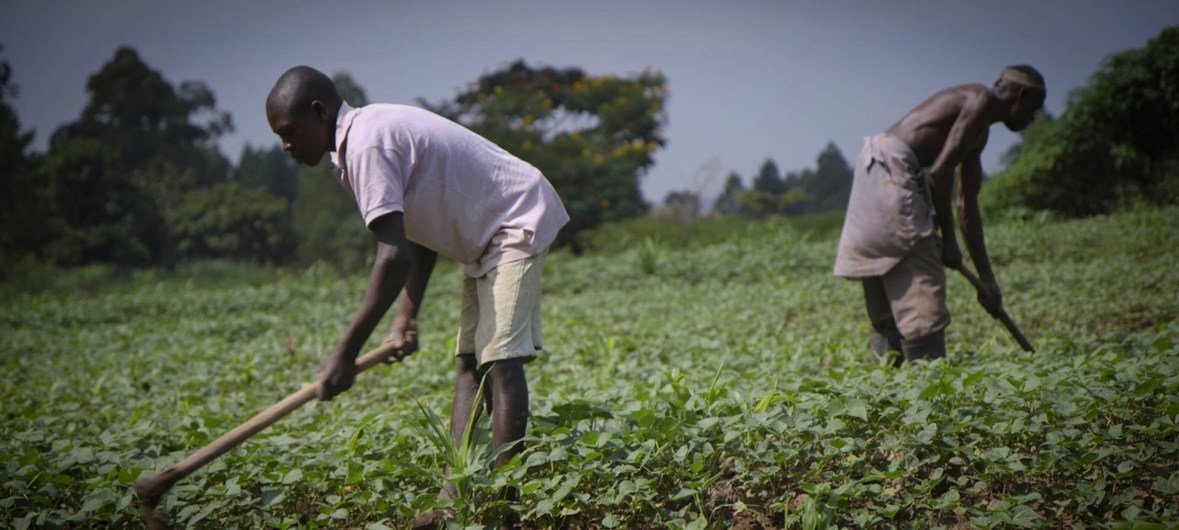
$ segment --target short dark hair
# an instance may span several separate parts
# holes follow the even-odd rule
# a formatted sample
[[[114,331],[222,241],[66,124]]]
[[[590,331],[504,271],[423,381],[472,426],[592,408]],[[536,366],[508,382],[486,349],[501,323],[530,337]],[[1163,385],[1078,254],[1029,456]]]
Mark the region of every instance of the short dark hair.
[[[267,106],[281,111],[300,113],[309,112],[313,101],[318,100],[333,108],[338,108],[342,101],[333,82],[328,76],[313,68],[306,66],[296,66],[289,69],[279,77],[267,98]]]

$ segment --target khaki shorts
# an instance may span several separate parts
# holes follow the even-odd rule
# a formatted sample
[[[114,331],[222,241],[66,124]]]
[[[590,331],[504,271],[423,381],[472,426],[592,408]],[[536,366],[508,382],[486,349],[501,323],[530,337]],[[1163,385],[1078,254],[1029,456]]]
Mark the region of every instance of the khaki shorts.
[[[460,323],[455,354],[474,354],[480,367],[495,361],[515,358],[534,359],[543,346],[541,337],[542,333],[540,296],[541,292],[541,277],[547,251],[537,255],[501,264],[479,278],[465,277],[462,290]]]
[[[919,240],[905,257],[882,276],[862,278],[869,317],[874,322],[887,320],[890,313],[903,338],[907,340],[920,338],[943,329],[950,323],[951,317],[946,305],[946,273],[940,258],[940,244],[938,236],[930,236]]]

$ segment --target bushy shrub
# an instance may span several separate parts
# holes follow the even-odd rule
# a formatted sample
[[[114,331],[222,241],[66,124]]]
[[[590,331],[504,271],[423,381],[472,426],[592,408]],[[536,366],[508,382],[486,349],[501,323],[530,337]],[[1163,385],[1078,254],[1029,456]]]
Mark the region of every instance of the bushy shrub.
[[[291,239],[286,219],[286,206],[284,200],[273,196],[264,190],[248,188],[236,183],[223,183],[189,193],[178,208],[172,225],[181,253],[188,258],[223,258],[249,260],[259,262],[289,253]]]
[[[1179,197],[1179,26],[1164,30],[1143,48],[1109,56],[1086,87],[1072,93],[1065,111],[1057,120],[1040,122],[1028,131],[1020,157],[984,189],[983,204],[990,211],[1017,207],[1056,211],[1072,215],[1090,215],[1107,212],[1133,202],[1174,203]]]

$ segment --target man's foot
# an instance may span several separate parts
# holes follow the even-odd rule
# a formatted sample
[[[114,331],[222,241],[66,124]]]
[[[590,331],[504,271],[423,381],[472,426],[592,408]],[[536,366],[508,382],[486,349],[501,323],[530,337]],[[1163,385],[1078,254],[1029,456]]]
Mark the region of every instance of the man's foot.
[[[879,323],[873,323],[870,334],[869,345],[870,349],[877,359],[881,357],[893,357],[892,365],[899,367],[904,362],[903,349],[903,341],[894,321],[890,318],[886,321]]]
[[[902,343],[905,360],[910,361],[921,359],[931,360],[945,357],[946,353],[945,338],[944,330],[940,330],[922,337],[915,339],[907,339]]]

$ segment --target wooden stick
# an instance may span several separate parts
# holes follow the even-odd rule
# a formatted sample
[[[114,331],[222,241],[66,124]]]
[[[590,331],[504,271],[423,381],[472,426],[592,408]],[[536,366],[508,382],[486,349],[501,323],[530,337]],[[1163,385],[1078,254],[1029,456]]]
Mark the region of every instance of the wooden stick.
[[[1019,344],[1024,351],[1034,353],[1034,349],[1032,345],[1004,309],[1000,306],[999,313],[996,317],[1002,323]],[[979,292],[986,290],[980,279],[971,271],[967,268],[965,264],[961,264],[957,269],[974,287]]]
[[[176,483],[272,424],[291,412],[317,397],[319,382],[312,382],[283,399],[161,473],[155,474],[144,473],[134,482],[134,488],[139,500],[139,506],[148,527],[153,530],[167,529],[168,525],[156,508],[163,495]],[[397,348],[391,343],[386,343],[358,358],[356,364],[358,374],[391,358]]]

